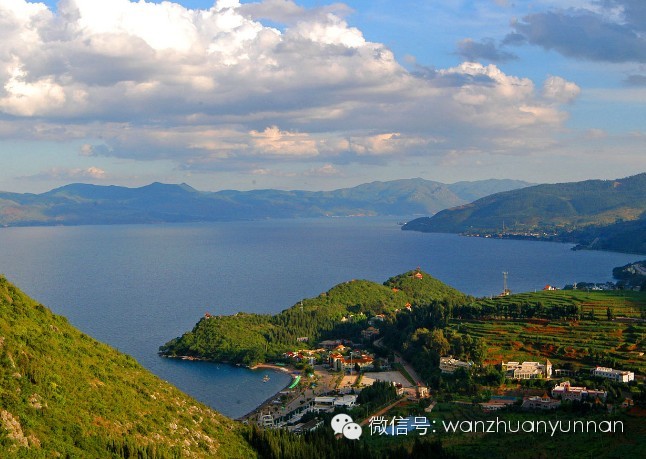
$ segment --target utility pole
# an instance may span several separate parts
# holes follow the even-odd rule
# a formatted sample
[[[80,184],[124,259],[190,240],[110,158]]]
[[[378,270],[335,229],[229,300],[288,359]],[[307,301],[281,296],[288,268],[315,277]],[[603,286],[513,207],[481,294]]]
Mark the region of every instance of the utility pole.
[[[502,295],[505,296],[510,294],[510,292],[508,288],[507,283],[508,272],[502,272],[503,276],[503,290]]]

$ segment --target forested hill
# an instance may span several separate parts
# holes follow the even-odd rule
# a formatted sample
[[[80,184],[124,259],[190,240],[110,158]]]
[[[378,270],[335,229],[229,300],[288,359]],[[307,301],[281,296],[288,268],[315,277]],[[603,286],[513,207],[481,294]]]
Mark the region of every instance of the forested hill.
[[[479,199],[472,203],[444,210],[431,217],[419,218],[404,225],[403,229],[428,232],[455,232],[459,233],[548,238],[553,240],[579,243],[586,248],[612,250],[639,253],[646,253],[646,172],[630,177],[613,180],[591,180],[580,182],[540,185],[499,193]]]
[[[44,457],[105,458],[133,457],[148,458],[202,457],[235,458],[257,457],[240,430],[241,426],[197,402],[147,371],[134,360],[76,330],[63,317],[52,314],[48,309],[27,297],[4,278],[0,276],[0,457]]]
[[[336,216],[359,216],[432,214],[440,210],[465,203],[491,193],[527,186],[526,182],[511,180],[487,180],[472,182],[461,182],[450,185],[421,179],[409,179],[362,184],[356,187],[329,191],[296,191],[268,190],[201,192],[185,184],[177,185],[155,183],[139,188],[77,184],[68,185],[42,194],[24,194],[0,192],[0,225],[9,226],[107,224],[243,220],[278,218]]]
[[[162,354],[170,356],[191,356],[221,361],[239,362],[247,364],[259,363],[280,356],[285,352],[299,348],[316,345],[322,339],[344,339],[358,335],[361,330],[367,327],[367,319],[380,313],[392,317],[406,309],[407,303],[412,308],[431,305],[446,306],[446,310],[465,301],[467,296],[421,271],[411,271],[389,279],[383,284],[362,280],[355,280],[340,284],[314,298],[306,299],[276,315],[262,315],[241,313],[231,316],[207,316],[201,319],[190,332],[168,342],[160,348]],[[306,342],[297,340],[304,337],[308,338]]]

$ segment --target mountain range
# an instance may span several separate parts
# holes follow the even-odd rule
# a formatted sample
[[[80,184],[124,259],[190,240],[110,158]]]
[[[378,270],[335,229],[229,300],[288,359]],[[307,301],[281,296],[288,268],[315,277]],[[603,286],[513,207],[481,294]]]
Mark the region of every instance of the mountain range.
[[[431,217],[418,218],[405,224],[401,229],[428,232],[443,232],[490,236],[534,238],[576,243],[582,248],[610,250],[637,253],[646,253],[646,172],[629,177],[612,180],[590,180],[578,182],[539,185],[493,194],[470,203],[441,211]]]
[[[0,225],[9,226],[111,224],[171,222],[220,221],[332,216],[423,215],[433,214],[443,209],[467,203],[474,199],[493,193],[528,186],[527,182],[512,180],[488,180],[472,182],[460,182],[449,185],[417,178],[364,184],[355,187],[330,191],[268,190],[203,192],[186,185],[154,183],[138,188],[81,184],[71,184],[40,194],[0,192]]]

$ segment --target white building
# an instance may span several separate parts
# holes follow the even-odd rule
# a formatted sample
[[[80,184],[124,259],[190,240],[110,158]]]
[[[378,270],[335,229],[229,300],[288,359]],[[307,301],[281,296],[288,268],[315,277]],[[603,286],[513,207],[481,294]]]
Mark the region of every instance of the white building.
[[[547,359],[544,365],[538,362],[521,362],[523,363],[515,362],[502,362],[502,368],[505,372],[507,377],[514,379],[527,379],[544,378],[549,379],[552,375],[552,363]]]
[[[463,368],[468,371],[473,365],[473,362],[466,362],[455,359],[451,356],[446,357],[440,357],[440,363],[439,367],[442,373],[446,373],[451,374],[459,368]]]
[[[344,407],[351,408],[356,406],[357,395],[351,394],[340,396],[323,396],[315,397],[311,410],[315,412],[329,412],[333,411],[337,407]]]
[[[614,381],[627,383],[628,382],[633,381],[635,376],[633,372],[620,370],[616,370],[611,368],[597,366],[597,367],[591,370],[591,375],[596,377],[600,377],[613,380]]]

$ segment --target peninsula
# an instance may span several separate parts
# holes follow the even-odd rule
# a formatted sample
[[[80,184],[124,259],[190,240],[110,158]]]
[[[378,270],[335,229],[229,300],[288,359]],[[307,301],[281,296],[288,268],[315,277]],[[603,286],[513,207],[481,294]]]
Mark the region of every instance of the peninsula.
[[[591,180],[567,183],[538,185],[491,195],[466,204],[441,211],[430,217],[422,217],[404,224],[403,230],[459,233],[471,236],[528,239],[575,243],[579,249],[605,250],[646,254],[646,172],[634,176],[612,180]]]
[[[184,356],[251,365],[267,362],[285,366],[300,375],[294,383],[245,418],[247,423],[300,433],[318,431],[338,413],[347,413],[364,427],[365,444],[369,449],[385,447],[373,425],[379,420],[400,419],[428,419],[437,424],[450,420],[473,419],[485,424],[493,411],[500,422],[535,422],[558,410],[558,419],[605,426],[615,422],[623,430],[612,436],[591,435],[573,437],[563,433],[549,436],[549,444],[542,441],[544,436],[528,433],[513,437],[494,432],[483,436],[470,429],[461,435],[439,435],[441,445],[413,432],[384,449],[394,454],[393,445],[399,445],[402,457],[415,451],[433,451],[436,457],[478,457],[484,444],[491,454],[503,454],[520,441],[527,450],[551,456],[568,447],[569,457],[606,456],[609,443],[615,451],[646,453],[643,442],[644,426],[640,419],[646,399],[644,341],[646,326],[646,291],[559,289],[550,285],[542,292],[514,294],[507,291],[499,297],[475,298],[463,294],[418,269],[388,279],[382,284],[357,279],[342,283],[314,298],[305,299],[276,315],[237,314],[232,316],[205,315],[192,330],[160,347],[160,354],[170,357]]]

